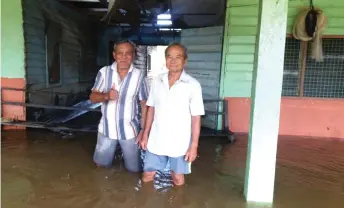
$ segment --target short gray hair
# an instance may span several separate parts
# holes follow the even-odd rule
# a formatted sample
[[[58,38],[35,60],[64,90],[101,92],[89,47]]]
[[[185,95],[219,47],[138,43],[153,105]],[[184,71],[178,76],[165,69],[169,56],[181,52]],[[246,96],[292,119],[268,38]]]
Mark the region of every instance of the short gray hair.
[[[187,53],[187,49],[183,44],[179,43],[173,43],[169,45],[165,50],[165,58],[168,54],[168,50],[172,47],[176,47],[174,46],[180,47],[183,51],[184,58],[187,59],[188,55]]]
[[[133,53],[135,54],[136,46],[137,45],[133,42],[129,40],[121,40],[117,42],[116,42],[113,47],[113,51],[116,51],[116,48],[118,45],[127,43],[131,45],[133,49]]]

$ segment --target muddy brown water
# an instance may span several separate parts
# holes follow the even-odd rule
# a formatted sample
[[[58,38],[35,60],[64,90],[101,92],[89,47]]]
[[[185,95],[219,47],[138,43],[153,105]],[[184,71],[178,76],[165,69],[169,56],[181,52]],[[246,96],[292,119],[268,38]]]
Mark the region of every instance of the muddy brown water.
[[[92,155],[96,140],[96,134],[82,134],[72,139],[61,139],[59,135],[43,131],[28,131],[26,132],[2,132],[1,155],[1,192],[2,208],[32,208],[36,207],[49,208],[71,207],[76,208],[104,208],[108,207],[139,208],[181,207],[185,208],[206,207],[213,208],[272,207],[268,205],[247,204],[242,194],[244,185],[245,165],[247,150],[247,137],[239,136],[235,144],[227,144],[222,138],[212,138],[200,139],[199,157],[192,167],[192,174],[186,177],[186,185],[181,188],[173,188],[168,173],[158,173],[154,184],[141,184],[139,174],[131,174],[126,172],[121,163],[120,159],[115,160],[113,168],[107,169],[95,168],[92,162]],[[286,208],[344,208],[344,140],[337,139],[288,137],[279,137],[276,173],[275,194],[273,207]]]

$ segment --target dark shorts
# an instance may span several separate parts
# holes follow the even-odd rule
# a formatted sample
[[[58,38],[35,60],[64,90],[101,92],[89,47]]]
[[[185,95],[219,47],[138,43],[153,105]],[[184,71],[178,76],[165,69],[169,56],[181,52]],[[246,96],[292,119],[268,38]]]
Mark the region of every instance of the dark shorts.
[[[140,151],[136,142],[136,138],[125,140],[119,140],[111,139],[100,133],[98,133],[97,144],[95,150],[93,159],[96,164],[102,166],[107,167],[111,166],[115,155],[115,151],[118,144],[120,145],[123,155],[125,167],[128,171],[133,172],[139,172],[141,169],[141,164]]]
[[[191,172],[191,163],[186,161],[185,160],[185,156],[176,157],[172,157],[157,155],[152,153],[147,150],[145,155],[144,164],[144,172],[163,171],[165,170],[166,166],[169,161],[169,167],[174,173],[179,174],[190,174]]]

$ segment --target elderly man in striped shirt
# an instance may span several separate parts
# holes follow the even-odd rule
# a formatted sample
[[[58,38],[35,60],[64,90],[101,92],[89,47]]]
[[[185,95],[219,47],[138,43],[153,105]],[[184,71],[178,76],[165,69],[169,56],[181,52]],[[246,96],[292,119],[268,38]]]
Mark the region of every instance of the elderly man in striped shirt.
[[[124,158],[124,163],[127,170],[131,172],[139,172],[141,168],[139,147],[137,143],[141,139],[145,123],[146,109],[146,102],[148,95],[148,91],[146,79],[144,73],[133,66],[133,60],[135,52],[135,45],[129,41],[121,41],[114,46],[113,55],[115,61],[112,65],[101,68],[98,73],[90,98],[92,103],[102,102],[101,110],[103,114],[98,127],[98,134],[97,143],[93,159],[97,166],[110,167],[114,158],[116,147],[119,144],[122,150]],[[139,101],[141,108],[139,109]],[[139,111],[141,109],[141,117]]]

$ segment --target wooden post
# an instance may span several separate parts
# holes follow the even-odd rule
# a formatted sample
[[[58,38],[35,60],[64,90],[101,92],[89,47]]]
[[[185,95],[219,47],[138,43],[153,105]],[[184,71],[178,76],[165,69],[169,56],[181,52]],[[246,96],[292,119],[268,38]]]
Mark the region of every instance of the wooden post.
[[[251,113],[247,162],[245,182],[245,196],[247,201],[254,202],[272,203],[274,190],[276,156],[279,126],[280,105],[282,88],[284,61],[284,55],[286,35],[288,3],[288,0],[260,0],[260,14],[259,18],[257,43],[255,62],[255,66],[253,75],[252,92]]]
[[[301,42],[300,53],[300,71],[299,88],[299,96],[302,97],[303,97],[304,89],[304,79],[305,75],[306,63],[308,47],[308,43],[303,41]]]

